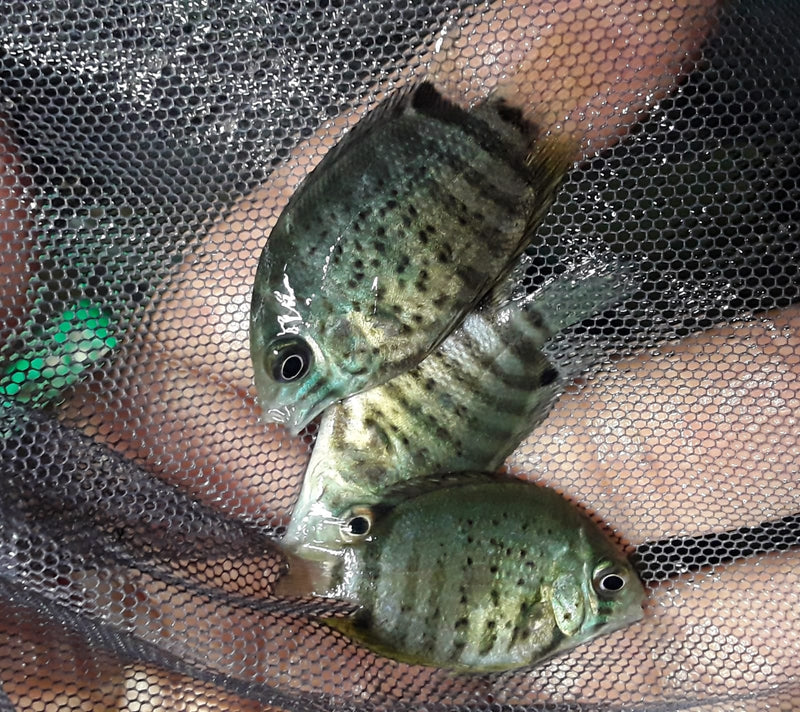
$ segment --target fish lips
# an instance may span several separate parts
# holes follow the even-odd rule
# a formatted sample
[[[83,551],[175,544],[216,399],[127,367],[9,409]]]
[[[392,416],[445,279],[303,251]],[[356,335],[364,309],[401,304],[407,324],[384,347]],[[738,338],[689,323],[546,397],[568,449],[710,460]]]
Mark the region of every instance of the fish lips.
[[[319,407],[310,411],[303,410],[294,405],[274,405],[280,389],[274,388],[276,399],[270,399],[270,393],[264,393],[259,399],[262,410],[262,422],[278,424],[284,426],[291,435],[296,437],[316,416],[323,409]],[[260,393],[267,389],[259,389]]]

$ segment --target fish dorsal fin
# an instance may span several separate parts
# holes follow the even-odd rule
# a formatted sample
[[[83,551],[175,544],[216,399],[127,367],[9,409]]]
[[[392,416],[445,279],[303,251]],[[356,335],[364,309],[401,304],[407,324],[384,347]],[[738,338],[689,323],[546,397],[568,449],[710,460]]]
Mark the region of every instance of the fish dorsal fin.
[[[404,501],[444,488],[453,488],[502,480],[506,480],[510,478],[492,473],[471,471],[465,472],[449,473],[415,478],[397,483],[389,487],[380,494],[380,504],[372,506],[372,509],[385,509],[394,507]]]
[[[337,631],[350,640],[358,643],[375,653],[389,659],[409,664],[430,664],[425,660],[386,642],[380,638],[370,626],[368,617],[362,610],[348,617],[322,617],[321,622]]]
[[[424,81],[396,91],[382,101],[357,122],[326,154],[315,170],[329,169],[342,155],[346,155],[354,143],[362,141],[378,128],[412,110],[430,117],[449,122],[462,122],[467,115],[466,111],[443,97],[430,82]]]

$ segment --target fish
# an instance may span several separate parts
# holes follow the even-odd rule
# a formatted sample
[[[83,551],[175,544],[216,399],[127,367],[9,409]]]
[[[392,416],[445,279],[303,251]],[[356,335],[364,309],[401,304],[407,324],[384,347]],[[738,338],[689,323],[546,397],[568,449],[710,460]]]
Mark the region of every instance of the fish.
[[[544,349],[552,336],[610,306],[630,292],[634,274],[626,265],[580,261],[530,295],[521,287],[523,275],[532,267],[534,256],[525,252],[507,279],[441,343],[437,349],[410,371],[330,406],[323,416],[301,489],[281,543],[284,547],[304,556],[322,558],[339,550],[343,543],[336,531],[319,525],[352,503],[372,504],[379,501],[384,490],[406,480],[449,472],[496,469],[529,433],[542,422],[567,382],[584,370],[585,361],[553,362]]]
[[[250,315],[250,347],[256,391],[265,422],[283,423],[294,435],[333,402],[378,385],[414,367],[445,338],[505,274],[533,239],[577,153],[577,142],[563,134],[543,134],[502,98],[495,95],[468,111],[443,98],[431,83],[425,82],[385,100],[346,135],[302,182],[279,217],[260,256],[253,285]]]
[[[278,582],[276,592],[282,595],[310,595],[343,601],[359,607],[350,616],[324,618],[322,622],[381,656],[401,662],[444,668],[467,673],[499,672],[534,665],[585,642],[642,619],[645,591],[631,564],[596,523],[553,489],[518,480],[495,480],[478,473],[437,482],[426,477],[419,490],[409,482],[376,505],[350,507],[327,525],[346,532],[350,542],[333,564],[290,557],[287,572]]]

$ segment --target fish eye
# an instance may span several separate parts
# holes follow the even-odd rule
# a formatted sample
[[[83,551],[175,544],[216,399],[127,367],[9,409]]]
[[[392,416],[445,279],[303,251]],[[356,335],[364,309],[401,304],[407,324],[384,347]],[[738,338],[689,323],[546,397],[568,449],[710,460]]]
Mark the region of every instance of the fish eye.
[[[627,575],[622,571],[616,568],[607,566],[598,567],[593,579],[594,588],[600,594],[611,595],[615,594],[624,589],[627,583]]]
[[[307,374],[312,363],[313,357],[311,349],[303,339],[296,337],[288,337],[274,341],[268,355],[268,368],[277,382],[288,383],[298,380]]]
[[[357,541],[366,537],[369,533],[372,527],[372,511],[365,507],[359,507],[352,510],[349,516],[345,519],[341,525],[340,530],[343,537],[346,541]]]

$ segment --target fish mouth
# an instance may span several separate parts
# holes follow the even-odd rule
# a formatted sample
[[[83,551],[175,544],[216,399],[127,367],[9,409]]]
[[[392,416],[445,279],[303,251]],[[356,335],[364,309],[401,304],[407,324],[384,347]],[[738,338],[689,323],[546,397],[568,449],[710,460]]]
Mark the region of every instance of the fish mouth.
[[[283,426],[292,436],[297,437],[299,434],[312,418],[307,418],[295,408],[288,406],[282,406],[278,407],[263,408],[263,419],[265,422],[278,424]]]

